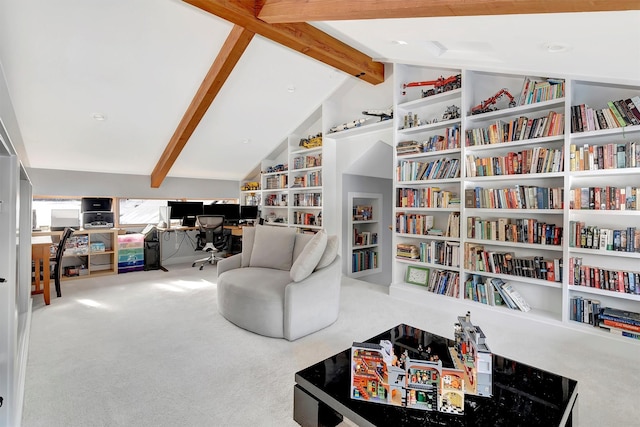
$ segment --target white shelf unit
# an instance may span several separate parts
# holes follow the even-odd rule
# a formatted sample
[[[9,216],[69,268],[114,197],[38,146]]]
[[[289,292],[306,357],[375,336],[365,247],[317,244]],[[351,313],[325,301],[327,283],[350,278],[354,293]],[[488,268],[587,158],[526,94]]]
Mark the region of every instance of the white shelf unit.
[[[260,198],[261,216],[269,225],[288,226],[295,227],[302,231],[316,231],[322,229],[323,176],[323,167],[322,163],[324,147],[320,146],[307,148],[301,145],[301,139],[316,135],[321,132],[321,111],[319,107],[293,134],[289,135],[282,147],[272,158],[263,160],[261,168],[260,184],[261,182]]]
[[[381,272],[379,256],[380,252],[379,248],[383,245],[381,225],[382,205],[382,194],[351,192],[348,195],[349,229],[351,233],[348,243],[351,265],[347,276],[357,278]]]
[[[566,222],[567,232],[567,277],[563,318],[573,326],[582,327],[582,323],[571,320],[571,299],[578,297],[588,300],[597,300],[601,306],[608,306],[625,310],[640,312],[640,288],[630,289],[624,278],[619,284],[623,287],[616,290],[606,290],[606,284],[601,283],[599,276],[596,285],[594,276],[581,286],[570,277],[572,259],[580,258],[583,266],[594,267],[593,271],[598,275],[602,272],[603,279],[605,270],[612,272],[640,273],[640,253],[612,250],[578,247],[570,241],[570,227],[577,222],[583,223],[584,227],[625,231],[629,227],[640,229],[640,209],[633,210],[626,206],[609,209],[584,209],[571,205],[570,191],[568,195]],[[634,167],[628,167],[629,158],[625,156],[620,168],[581,170],[578,166],[571,168],[570,158],[567,164],[567,188],[574,193],[583,189],[605,189],[610,188],[624,189],[627,199],[632,188],[638,188],[638,192],[634,196],[636,206],[640,197],[640,162],[636,162]],[[640,86],[596,82],[577,80],[571,83],[571,106],[583,104],[596,110],[600,110],[608,107],[608,101],[624,100],[640,95]],[[628,146],[634,142],[640,150],[640,125],[617,128],[568,133],[566,144],[569,157],[572,150],[572,145],[576,147],[578,163],[580,148],[591,147],[597,160],[598,147],[602,147],[605,154],[607,145]],[[636,155],[636,160],[640,160],[640,156]],[[611,286],[617,287],[612,281]]]
[[[640,313],[640,294],[576,285],[570,282],[569,265],[571,257],[581,257],[583,264],[605,269],[638,273],[640,253],[571,247],[569,242],[571,225],[578,221],[594,227],[625,230],[629,227],[640,227],[640,210],[582,210],[570,208],[570,190],[592,187],[640,188],[640,167],[591,171],[570,171],[571,144],[579,147],[636,142],[640,146],[640,125],[571,133],[571,105],[586,104],[595,109],[606,108],[609,101],[640,96],[640,85],[618,84],[565,79],[565,96],[509,108],[509,98],[502,95],[494,106],[499,110],[471,115],[472,109],[505,87],[518,102],[525,78],[562,80],[556,76],[536,76],[468,70],[438,69],[405,65],[395,65],[395,144],[411,140],[423,142],[453,123],[449,121],[430,122],[450,104],[460,105],[462,118],[452,121],[460,126],[460,148],[394,157],[394,166],[401,166],[405,162],[427,162],[446,157],[460,159],[461,177],[436,180],[418,180],[406,175],[394,178],[396,217],[400,214],[433,216],[434,228],[442,229],[451,210],[460,212],[460,238],[455,238],[394,232],[393,251],[400,244],[422,244],[426,247],[434,242],[459,244],[460,266],[443,266],[431,261],[419,261],[396,258],[393,263],[393,279],[389,293],[395,297],[436,303],[443,298],[453,298],[469,309],[475,308],[498,314],[505,314],[554,323],[597,334],[615,335],[571,320],[571,298],[597,299],[602,305]],[[531,259],[535,268],[535,257],[542,257],[554,270],[554,280],[517,276],[494,271],[481,271],[481,266],[469,264],[471,247],[520,259]],[[499,278],[512,284],[531,306],[533,310],[525,312],[473,301],[465,291],[465,282],[475,274],[487,278]],[[562,133],[538,134],[533,137],[488,143],[467,141],[467,132],[476,130],[475,135],[489,135],[489,128],[499,123],[514,134],[518,118],[558,120],[563,114]],[[407,267],[412,265],[429,268],[432,275],[435,270],[459,274],[459,283],[448,296],[430,292],[426,287],[407,283],[405,279]],[[403,190],[425,191],[429,188],[457,192],[462,203],[457,207],[410,207],[402,203]],[[556,206],[515,208],[510,203],[508,190],[529,187],[552,188]],[[409,87],[402,96],[402,85],[407,82],[433,80],[440,76],[445,76],[462,73],[462,88],[422,98]],[[527,174],[517,173],[525,158],[545,152],[554,154],[542,170]],[[487,194],[488,189],[496,190],[493,204],[476,204],[476,194]],[[410,112],[422,120],[419,126],[404,129],[404,116]],[[526,240],[516,238],[510,242],[513,230],[520,230],[527,224]],[[510,235],[497,235],[496,226],[509,223]],[[478,165],[490,171],[490,176],[478,170]],[[544,241],[535,239],[544,228]],[[532,225],[536,233],[530,237],[529,229]],[[495,166],[502,166],[504,170],[497,171]],[[543,202],[536,197],[530,202]],[[505,209],[495,203],[505,203]]]
[[[433,81],[441,77],[460,74],[460,70],[442,69],[398,65],[394,71],[396,92],[394,96],[396,101],[394,124],[395,128],[395,145],[413,141],[421,144],[426,141],[434,142],[426,151],[412,154],[399,154],[394,149],[394,196],[393,271],[390,291],[392,295],[411,293],[415,290],[422,294],[431,294],[429,289],[438,294],[436,278],[442,277],[452,284],[461,273],[459,227],[455,230],[448,230],[450,218],[459,217],[461,196],[462,136],[461,118],[441,120],[448,106],[462,107],[462,89],[456,89],[421,98],[422,90],[415,88],[402,89],[402,85],[411,82]],[[408,266],[417,266],[429,269],[429,283],[423,286],[406,283],[406,274]],[[432,173],[438,166],[441,171],[454,162],[458,165],[443,176]],[[404,258],[398,255],[398,245],[413,252],[413,258]],[[460,291],[450,286],[449,291],[452,297],[458,297]],[[441,291],[447,293],[447,287],[443,286]]]

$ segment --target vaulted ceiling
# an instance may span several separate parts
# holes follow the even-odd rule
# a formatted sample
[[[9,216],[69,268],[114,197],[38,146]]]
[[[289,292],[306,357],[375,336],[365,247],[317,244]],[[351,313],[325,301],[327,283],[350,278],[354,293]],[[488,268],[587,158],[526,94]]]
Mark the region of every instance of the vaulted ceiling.
[[[382,63],[387,62],[577,76],[640,82],[640,49],[634,48],[640,38],[640,15],[638,1],[536,1],[473,0],[433,1],[385,0],[358,2],[331,0],[265,0],[261,1],[221,0],[113,0],[106,2],[75,0],[0,0],[0,59],[22,135],[28,167],[149,175],[151,186],[160,186],[165,176],[242,180],[346,79],[358,78],[370,85],[383,81]]]

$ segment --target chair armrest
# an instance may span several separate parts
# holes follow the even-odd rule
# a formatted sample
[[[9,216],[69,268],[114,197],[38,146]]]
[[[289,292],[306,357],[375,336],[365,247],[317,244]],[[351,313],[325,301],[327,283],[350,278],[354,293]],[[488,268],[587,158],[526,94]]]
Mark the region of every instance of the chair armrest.
[[[227,258],[222,259],[217,262],[217,275],[219,276],[226,271],[239,268],[241,267],[242,254],[240,253]]]
[[[289,283],[285,290],[284,334],[286,339],[292,341],[330,325],[337,320],[340,305],[341,271],[341,257],[336,257],[332,264],[320,270],[316,271],[302,281]]]

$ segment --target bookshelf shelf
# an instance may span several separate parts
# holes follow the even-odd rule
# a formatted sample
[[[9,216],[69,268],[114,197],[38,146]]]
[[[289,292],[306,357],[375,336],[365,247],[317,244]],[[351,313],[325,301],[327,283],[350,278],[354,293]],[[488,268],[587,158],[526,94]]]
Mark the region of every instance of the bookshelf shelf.
[[[525,248],[539,250],[550,251],[554,251],[563,252],[563,246],[559,245],[552,245],[529,243],[512,242],[506,241],[493,240],[477,239],[467,238],[464,242],[485,245],[500,246],[504,247]]]
[[[420,98],[415,100],[399,103],[398,108],[406,110],[419,108],[428,105],[439,103],[454,101],[460,98],[462,94],[462,88],[461,88],[422,98]]]
[[[564,140],[564,135],[553,135],[555,136],[550,136],[530,139],[500,142],[493,144],[485,144],[467,145],[465,151],[470,152],[486,151],[501,150],[506,149],[511,150],[515,147],[534,145],[539,145],[553,143],[562,143]]]
[[[625,258],[640,259],[640,252],[629,252],[609,250],[593,249],[573,247],[569,247],[569,251],[573,254],[573,253],[577,253],[601,256]]]
[[[561,289],[562,285],[560,282],[556,282],[528,277],[503,274],[490,272],[470,270],[464,269],[464,273],[471,275],[477,275],[494,278],[499,278],[505,281],[514,282],[525,283],[529,285],[533,285],[542,286],[550,288]]]
[[[516,174],[505,175],[485,176],[476,176],[464,178],[466,182],[510,181],[517,179],[518,181],[523,180],[547,179],[554,178],[564,178],[564,172],[551,172],[547,173],[538,173]]]
[[[350,235],[348,243],[348,252],[350,256],[350,267],[347,271],[349,277],[357,278],[381,272],[379,255],[380,251],[382,233],[380,220],[382,213],[382,194],[374,193],[348,192],[349,229]]]
[[[420,234],[400,233],[394,233],[398,237],[403,237],[415,239],[430,240],[446,241],[455,242],[460,242],[460,238],[436,235]]]
[[[409,128],[399,129],[398,132],[403,135],[410,135],[426,131],[436,130],[453,127],[453,126],[460,125],[461,121],[460,119],[454,119],[452,120],[448,120],[435,122]]]
[[[497,119],[513,116],[524,115],[543,111],[547,111],[556,108],[563,108],[565,102],[565,98],[558,98],[552,100],[534,103],[510,108],[506,108],[481,114],[473,115],[467,115],[466,120],[473,126],[474,121],[475,122],[495,121]]]
[[[373,123],[365,124],[360,126],[342,131],[327,134],[326,138],[331,138],[337,140],[370,134],[375,133],[382,131],[386,129],[391,129],[393,125],[393,120],[384,120]]]

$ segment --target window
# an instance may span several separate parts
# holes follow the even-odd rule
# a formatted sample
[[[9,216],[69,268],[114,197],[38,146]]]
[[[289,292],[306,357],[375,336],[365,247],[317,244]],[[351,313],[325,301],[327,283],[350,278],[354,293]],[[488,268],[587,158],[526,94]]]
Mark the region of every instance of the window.
[[[47,198],[35,196],[32,202],[33,216],[33,228],[36,229],[49,228],[51,225],[51,213],[52,209],[78,210],[78,219],[80,219],[81,199],[79,198]]]
[[[120,198],[118,200],[119,212],[119,225],[157,224],[160,220],[160,207],[167,207],[167,200],[151,199],[134,199]]]

